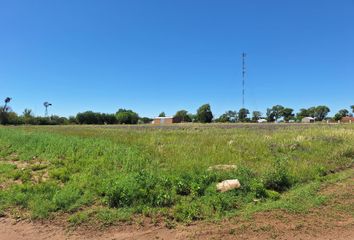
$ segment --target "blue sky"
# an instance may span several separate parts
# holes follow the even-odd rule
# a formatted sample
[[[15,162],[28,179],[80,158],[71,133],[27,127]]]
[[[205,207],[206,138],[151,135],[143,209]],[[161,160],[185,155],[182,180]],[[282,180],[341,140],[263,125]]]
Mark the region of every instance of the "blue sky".
[[[248,1],[234,0],[111,0],[97,1],[89,0],[22,0],[0,0],[0,98],[13,97],[11,108],[20,114],[25,108],[30,108],[38,115],[44,115],[43,101],[54,103],[49,113],[67,116],[83,111],[115,112],[119,108],[128,108],[137,111],[140,115],[153,117],[164,110],[168,116],[183,108],[193,113],[203,103],[210,103],[215,116],[227,110],[240,108],[242,103],[241,66],[241,52],[247,52],[246,107],[251,110],[259,110],[264,113],[267,107],[279,104],[296,109],[322,104],[329,105],[332,115],[341,108],[347,108],[354,103],[354,0],[295,0],[252,0]]]

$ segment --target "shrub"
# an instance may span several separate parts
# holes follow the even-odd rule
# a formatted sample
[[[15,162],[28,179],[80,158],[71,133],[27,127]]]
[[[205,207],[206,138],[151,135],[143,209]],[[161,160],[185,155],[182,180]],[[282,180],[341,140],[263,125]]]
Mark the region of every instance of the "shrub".
[[[263,183],[258,181],[252,181],[252,183],[250,185],[250,190],[254,193],[254,197],[259,198],[267,198],[268,196],[267,191]]]
[[[292,181],[289,175],[289,172],[287,168],[286,161],[285,159],[277,159],[274,164],[272,169],[266,174],[265,179],[265,187],[268,189],[274,190],[280,192],[282,192],[288,190],[292,185]]]
[[[199,202],[195,202],[185,201],[180,203],[175,207],[174,212],[175,219],[180,222],[188,222],[196,220],[200,220],[204,218],[203,209],[203,205]]]

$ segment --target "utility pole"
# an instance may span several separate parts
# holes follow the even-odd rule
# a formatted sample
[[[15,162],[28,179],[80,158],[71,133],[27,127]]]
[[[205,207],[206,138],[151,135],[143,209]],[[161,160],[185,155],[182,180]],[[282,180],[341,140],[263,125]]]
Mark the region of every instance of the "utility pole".
[[[246,68],[245,63],[246,53],[242,53],[242,108],[246,107],[245,106],[245,80]]]

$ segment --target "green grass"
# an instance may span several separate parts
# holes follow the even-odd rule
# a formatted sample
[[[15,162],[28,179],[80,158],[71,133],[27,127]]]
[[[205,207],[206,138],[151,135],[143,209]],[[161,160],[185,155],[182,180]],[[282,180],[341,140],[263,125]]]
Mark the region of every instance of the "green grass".
[[[163,217],[168,225],[173,227],[173,221],[187,222],[206,219],[219,219],[244,212],[252,212],[278,208],[294,211],[303,211],[326,201],[317,192],[322,179],[329,178],[328,173],[348,168],[354,164],[354,125],[315,125],[311,126],[271,125],[260,127],[256,125],[241,125],[237,128],[229,128],[225,125],[181,125],[180,127],[168,128],[101,126],[0,127],[0,181],[6,184],[0,190],[0,214],[11,214],[11,209],[18,208],[27,213],[34,219],[48,218],[63,213],[69,214],[69,222],[75,225],[94,219],[105,225],[121,221],[128,221],[139,215],[152,218]],[[214,185],[221,180],[239,178],[242,188],[219,194]],[[231,171],[207,171],[209,167],[217,164],[236,164],[238,168]],[[260,204],[253,204],[256,198]]]

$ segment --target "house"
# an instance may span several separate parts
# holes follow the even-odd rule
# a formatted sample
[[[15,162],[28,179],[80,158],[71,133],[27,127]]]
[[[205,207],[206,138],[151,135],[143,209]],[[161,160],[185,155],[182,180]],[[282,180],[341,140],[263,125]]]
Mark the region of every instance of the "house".
[[[301,122],[304,123],[314,123],[315,122],[315,118],[311,117],[306,117],[302,118]]]
[[[346,116],[348,117],[342,117],[340,121],[342,123],[354,123],[354,117]]]
[[[176,122],[174,118],[172,117],[155,117],[152,123],[153,124],[171,124]]]

